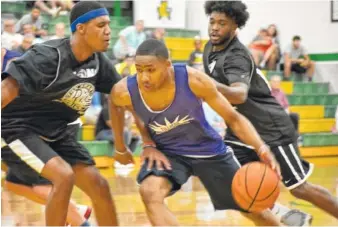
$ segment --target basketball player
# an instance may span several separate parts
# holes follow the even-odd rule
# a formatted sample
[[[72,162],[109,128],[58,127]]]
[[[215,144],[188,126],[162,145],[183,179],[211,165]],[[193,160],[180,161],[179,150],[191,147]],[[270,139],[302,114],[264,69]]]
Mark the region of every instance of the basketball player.
[[[124,154],[130,153],[122,138],[123,128],[123,116],[117,113],[117,107],[125,108],[137,114],[145,125],[140,129],[145,144],[142,156],[144,162],[142,166],[137,179],[140,186],[140,191],[150,222],[154,225],[178,225],[177,220],[165,205],[164,199],[173,194],[193,175],[199,177],[209,194],[216,210],[234,209],[242,211],[234,201],[232,196],[231,185],[234,175],[240,166],[233,155],[231,148],[226,146],[219,135],[207,122],[203,113],[202,100],[208,103],[246,143],[251,144],[255,149],[262,160],[278,172],[278,167],[269,149],[260,138],[250,123],[243,116],[236,112],[222,95],[217,91],[216,87],[210,78],[202,72],[184,65],[172,65],[169,59],[168,49],[161,41],[150,39],[143,42],[136,51],[136,61],[137,75],[123,79],[115,85],[110,96],[113,103],[111,110],[114,134],[119,135],[115,143],[117,153]],[[245,214],[257,224],[272,225],[280,225],[274,218],[269,209],[257,214]],[[262,222],[267,219],[263,217],[271,217],[270,221]],[[120,124],[116,126],[115,122]]]
[[[1,163],[1,168],[6,174],[4,185],[6,189],[16,194],[23,196],[28,199],[34,201],[43,205],[45,205],[48,199],[48,196],[52,188],[51,182],[41,177],[36,177],[37,181],[33,182],[28,179],[21,179],[15,176],[14,172],[9,170],[5,163]],[[76,202],[70,201],[68,209],[67,220],[68,223],[73,226],[89,226],[90,224],[87,220],[91,214],[91,208],[83,205],[76,205]],[[2,58],[1,57],[2,73],[6,68],[9,63],[22,55],[21,53],[14,51],[4,49],[6,48],[1,48]],[[72,136],[76,137],[79,126],[79,124],[70,126],[74,128],[74,132]]]
[[[46,205],[46,225],[53,225],[62,226],[66,223],[67,209],[74,184],[82,190],[91,198],[98,225],[111,226],[117,225],[116,213],[108,183],[100,174],[96,167],[93,159],[85,148],[77,142],[75,137],[69,136],[72,129],[67,126],[82,116],[90,105],[94,91],[105,93],[110,93],[113,85],[121,79],[107,58],[101,53],[108,49],[110,39],[109,16],[107,10],[96,2],[82,1],[73,6],[70,16],[72,35],[70,39],[58,39],[35,45],[21,57],[11,63],[6,71],[2,73],[1,96],[2,102],[1,131],[3,140],[7,145],[3,148],[1,153],[2,159],[15,174],[21,178],[36,181],[37,173],[52,182],[53,186]]]
[[[269,85],[265,78],[260,71],[255,65],[252,57],[244,45],[238,39],[236,35],[236,29],[244,26],[249,16],[246,5],[240,1],[207,1],[205,4],[205,11],[209,18],[209,35],[210,39],[205,48],[204,53],[204,67],[208,75],[214,79],[218,90],[236,107],[238,111],[250,120],[262,138],[270,147],[281,167],[282,176],[284,184],[295,197],[308,201],[322,209],[338,219],[338,202],[327,190],[320,186],[311,184],[307,182],[307,178],[311,175],[313,169],[313,165],[302,159],[299,155],[297,143],[297,134],[290,118],[284,110],[271,95]],[[258,156],[246,142],[234,135],[232,129],[228,128],[225,139],[226,144],[232,147],[236,156],[242,165],[252,161],[259,160]],[[296,216],[301,217],[297,223],[291,223],[287,220],[283,218],[284,223],[290,225],[308,225],[312,218],[309,214],[299,212],[295,215],[288,214],[289,209],[282,207],[277,205],[273,210],[277,212],[279,210],[285,214],[285,217],[293,216],[292,219]]]

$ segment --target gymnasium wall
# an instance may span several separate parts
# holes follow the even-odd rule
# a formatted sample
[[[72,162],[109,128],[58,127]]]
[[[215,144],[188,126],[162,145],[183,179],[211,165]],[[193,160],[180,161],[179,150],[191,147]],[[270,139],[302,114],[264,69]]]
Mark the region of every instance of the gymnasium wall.
[[[289,44],[293,35],[297,34],[303,37],[303,42],[311,53],[338,53],[338,22],[331,22],[330,9],[331,2],[326,0],[318,1],[245,1],[248,7],[250,14],[250,18],[246,26],[240,32],[240,39],[247,45],[256,34],[259,28],[265,27],[271,23],[275,23],[279,27],[281,43],[282,48]],[[207,31],[208,21],[205,15],[203,6],[205,1],[186,1],[186,29],[200,30],[202,37],[207,38]]]

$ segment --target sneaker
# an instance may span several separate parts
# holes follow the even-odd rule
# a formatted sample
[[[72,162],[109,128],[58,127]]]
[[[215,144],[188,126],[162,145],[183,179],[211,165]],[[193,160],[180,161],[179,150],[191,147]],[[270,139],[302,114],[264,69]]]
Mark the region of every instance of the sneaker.
[[[92,208],[88,206],[82,205],[77,205],[77,208],[80,214],[87,220],[90,218],[92,212]]]
[[[312,221],[313,219],[312,215],[305,213],[299,210],[291,210],[281,217],[281,222],[286,225],[289,226],[311,226]]]

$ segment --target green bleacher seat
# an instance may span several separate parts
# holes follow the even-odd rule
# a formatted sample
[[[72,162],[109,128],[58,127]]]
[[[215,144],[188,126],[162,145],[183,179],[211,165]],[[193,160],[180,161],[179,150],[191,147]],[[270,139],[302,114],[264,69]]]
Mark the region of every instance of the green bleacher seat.
[[[6,2],[2,1],[1,4],[1,13],[10,13],[23,15],[25,13],[26,7],[26,3],[24,2]]]
[[[310,134],[304,134],[303,137],[303,146],[306,147],[326,146],[337,146],[338,144],[338,134],[328,133],[314,133]]]
[[[338,105],[338,94],[291,94],[293,95],[288,95],[288,98],[290,105]]]
[[[80,143],[86,147],[92,156],[112,156],[113,154],[113,150],[111,144],[107,141],[80,141]]]
[[[327,94],[329,91],[329,83],[313,83],[299,82],[295,82],[294,85],[293,90],[293,94]]]
[[[327,118],[334,118],[335,116],[336,111],[337,107],[336,105],[332,105],[328,106],[325,106],[325,113],[324,117]]]

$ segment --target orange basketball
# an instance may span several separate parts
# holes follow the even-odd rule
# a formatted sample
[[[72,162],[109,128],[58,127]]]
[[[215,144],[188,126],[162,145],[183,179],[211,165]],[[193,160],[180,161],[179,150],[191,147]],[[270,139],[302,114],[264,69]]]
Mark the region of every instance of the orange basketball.
[[[253,162],[245,165],[240,168],[236,173],[233,179],[232,184],[232,193],[235,200],[238,205],[243,209],[249,212],[259,212],[265,209],[272,207],[280,193],[279,186],[279,179],[277,175],[270,167],[263,163],[259,162]]]

